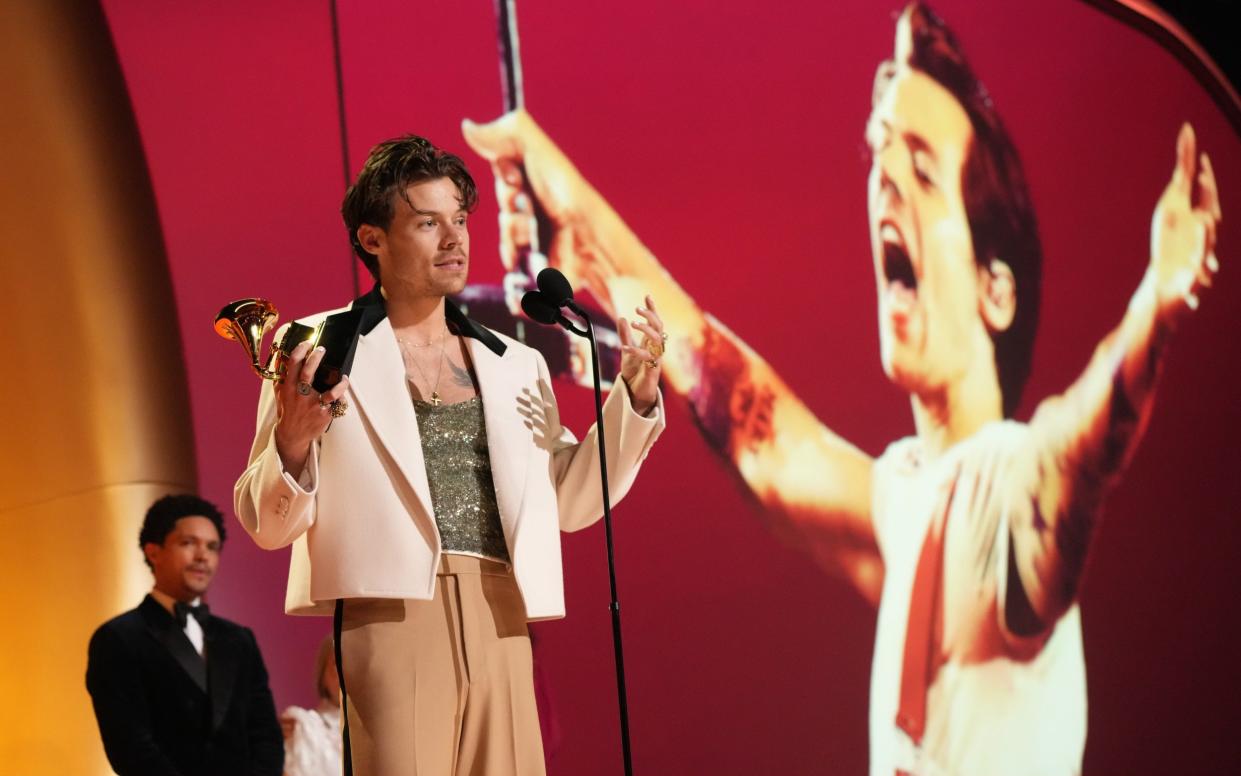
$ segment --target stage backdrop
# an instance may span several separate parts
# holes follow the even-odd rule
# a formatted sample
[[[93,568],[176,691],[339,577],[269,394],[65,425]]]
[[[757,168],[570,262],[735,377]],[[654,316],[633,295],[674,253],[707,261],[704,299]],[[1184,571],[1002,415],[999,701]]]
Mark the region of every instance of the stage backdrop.
[[[988,3],[945,0],[936,4],[992,95],[1025,164],[1044,252],[1042,315],[1020,419],[1077,378],[1099,340],[1119,321],[1148,261],[1152,210],[1171,173],[1178,130],[1188,120],[1214,161],[1223,204],[1218,280],[1169,347],[1153,419],[1130,467],[1107,502],[1080,593],[1089,699],[1085,773],[1225,773],[1235,769],[1235,731],[1241,720],[1241,606],[1232,572],[1241,556],[1236,394],[1241,266],[1231,231],[1241,199],[1241,142],[1189,71],[1158,44],[1084,2]],[[897,5],[869,1],[762,3],[537,0],[518,8],[529,113],[693,300],[758,352],[819,421],[872,457],[913,430],[909,399],[885,377],[879,358],[875,273],[868,228],[866,126],[877,64],[892,55]],[[238,347],[214,335],[210,321],[224,301],[266,295],[290,318],[348,302],[357,273],[338,214],[346,170],[354,174],[373,143],[408,131],[423,134],[465,157],[484,194],[472,221],[471,283],[497,285],[502,279],[492,168],[462,138],[461,120],[490,121],[503,112],[492,2],[338,2],[339,90],[330,3],[103,1],[147,154],[176,297],[151,312],[152,322],[178,317],[189,383],[202,494],[226,505],[250,444],[258,386]],[[615,511],[636,773],[863,773],[867,767],[869,681],[876,610],[850,586],[776,534],[726,458],[714,452],[680,394],[668,392],[669,426],[629,497]],[[568,619],[537,626],[538,650],[559,735],[548,753],[553,774],[620,773],[603,534],[598,528],[564,537]],[[311,705],[313,649],[331,623],[282,615],[287,552],[261,553],[234,522],[211,601],[221,613],[254,627],[266,655],[278,704]],[[568,424],[584,430],[591,415],[589,393],[566,379],[557,388]]]

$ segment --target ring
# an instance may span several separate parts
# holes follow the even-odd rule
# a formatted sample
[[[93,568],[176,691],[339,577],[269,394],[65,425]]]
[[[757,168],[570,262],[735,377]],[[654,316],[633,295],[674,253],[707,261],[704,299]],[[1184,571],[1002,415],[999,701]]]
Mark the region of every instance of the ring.
[[[311,385],[307,382],[301,381],[296,384],[296,389],[299,394],[305,396],[309,395],[311,392]]]
[[[664,352],[664,340],[656,341],[648,337],[644,338],[644,346],[651,354],[654,360],[660,358]]]
[[[348,403],[343,398],[334,400],[329,405],[329,410],[332,418],[338,418],[342,417],[346,414],[349,407]]]
[[[649,359],[643,362],[643,365],[648,368],[653,369],[659,366],[659,360],[652,358],[654,359]]]

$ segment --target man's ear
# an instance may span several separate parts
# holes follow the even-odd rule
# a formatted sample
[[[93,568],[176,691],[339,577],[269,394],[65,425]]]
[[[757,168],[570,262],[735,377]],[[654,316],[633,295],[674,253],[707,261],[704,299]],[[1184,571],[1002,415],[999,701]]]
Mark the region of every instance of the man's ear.
[[[153,568],[155,564],[155,558],[158,554],[162,546],[152,542],[148,542],[142,545],[142,548],[144,555],[149,565]]]
[[[378,255],[384,236],[383,230],[371,224],[363,224],[358,227],[357,234],[357,238],[363,248],[369,253],[374,255]]]
[[[979,268],[979,297],[980,311],[987,328],[993,332],[1005,331],[1012,325],[1016,311],[1016,296],[1015,279],[1012,271],[1006,263],[998,259],[992,259],[986,268]]]

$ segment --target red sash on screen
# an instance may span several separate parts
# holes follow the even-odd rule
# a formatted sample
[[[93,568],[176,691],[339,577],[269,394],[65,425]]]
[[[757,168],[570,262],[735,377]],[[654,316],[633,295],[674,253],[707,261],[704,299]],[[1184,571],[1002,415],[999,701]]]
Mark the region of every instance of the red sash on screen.
[[[927,691],[937,666],[938,640],[935,636],[936,626],[941,617],[940,609],[945,525],[955,487],[955,477],[946,484],[944,496],[930,521],[918,561],[912,586],[902,665],[899,706],[896,717],[896,725],[907,734],[916,748],[921,746],[926,720]],[[896,776],[907,776],[908,772],[898,767]]]

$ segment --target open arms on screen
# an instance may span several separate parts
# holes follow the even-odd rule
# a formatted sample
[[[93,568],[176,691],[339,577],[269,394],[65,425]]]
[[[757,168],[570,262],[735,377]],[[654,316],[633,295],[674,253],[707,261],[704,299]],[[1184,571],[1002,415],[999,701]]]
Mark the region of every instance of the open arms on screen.
[[[1065,393],[1042,401],[1029,425],[1038,456],[1029,477],[1029,504],[1012,510],[1007,625],[1019,635],[1040,632],[1053,622],[1074,601],[1102,499],[1131,456],[1150,415],[1162,352],[1179,319],[1198,306],[1199,294],[1210,286],[1219,266],[1214,249],[1221,215],[1217,186],[1208,156],[1199,153],[1192,128],[1186,123],[1178,136],[1174,172],[1153,213],[1149,265],[1118,327],[1101,341],[1085,371]],[[1014,571],[1021,585],[1011,585]]]
[[[509,265],[533,235],[533,208],[522,188],[527,182],[556,229],[547,255],[576,285],[587,288],[609,315],[642,306],[647,293],[658,300],[669,339],[662,367],[666,384],[688,403],[708,444],[729,462],[761,507],[777,533],[804,548],[823,565],[851,581],[868,600],[877,601],[883,574],[870,517],[870,457],[826,428],[763,359],[719,321],[705,313],[528,114],[519,109],[487,125],[463,124],[466,142],[493,165],[501,214],[501,257]]]

